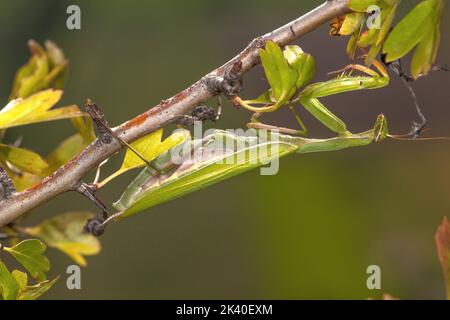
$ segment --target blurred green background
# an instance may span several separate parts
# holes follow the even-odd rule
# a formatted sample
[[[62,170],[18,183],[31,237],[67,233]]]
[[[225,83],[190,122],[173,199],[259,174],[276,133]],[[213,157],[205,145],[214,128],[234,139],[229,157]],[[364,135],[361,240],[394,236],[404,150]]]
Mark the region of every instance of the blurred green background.
[[[82,270],[82,291],[68,291],[65,285],[65,269],[72,262],[59,252],[49,249],[53,275],[62,275],[61,281],[44,297],[60,299],[198,299],[239,299],[244,298],[269,299],[354,299],[377,298],[386,292],[403,299],[440,299],[445,297],[444,284],[434,245],[434,233],[443,216],[450,213],[450,143],[441,141],[401,142],[391,140],[378,145],[339,152],[294,156],[282,160],[279,174],[275,176],[260,176],[257,170],[135,216],[110,226],[102,239],[103,249],[100,255],[89,258],[89,266]],[[189,85],[236,54],[254,37],[267,32],[297,17],[318,5],[321,1],[268,0],[248,1],[176,0],[51,1],[0,0],[0,102],[6,104],[15,70],[28,59],[26,41],[31,38],[41,41],[51,39],[62,47],[70,60],[70,73],[63,104],[82,103],[90,97],[103,108],[111,125],[119,124]],[[327,106],[344,119],[353,132],[371,128],[378,113],[385,113],[393,133],[407,133],[415,116],[411,98],[398,79],[393,79],[391,87],[376,91],[345,94],[323,100]],[[429,136],[450,136],[449,74],[437,73],[414,84],[421,103],[429,120]],[[327,79],[327,72],[339,69],[349,63],[345,53],[346,38],[329,38],[327,25],[295,42],[316,57],[319,65],[316,80]],[[23,134],[25,146],[45,154],[73,132],[68,120],[8,130],[7,142]],[[67,193],[35,210],[29,220],[30,224],[50,216],[72,210],[94,209],[88,201],[75,193]],[[244,127],[249,114],[226,105],[223,117],[215,126],[222,128]],[[266,87],[260,67],[245,76],[244,97],[253,97]],[[66,9],[69,4],[78,4],[82,11],[82,31],[66,30]],[[103,190],[101,196],[109,203],[115,201],[135,173],[124,176]],[[371,264],[380,265],[382,273],[382,290],[369,291],[366,286],[366,268]],[[301,114],[315,138],[329,136],[328,132],[302,110]],[[450,43],[448,34],[444,32],[438,63],[449,63]],[[267,117],[271,122],[291,126],[296,125],[288,112]],[[121,155],[111,160],[104,175],[120,166]],[[449,8],[446,8],[442,29],[449,31]],[[405,1],[405,9],[415,2]]]

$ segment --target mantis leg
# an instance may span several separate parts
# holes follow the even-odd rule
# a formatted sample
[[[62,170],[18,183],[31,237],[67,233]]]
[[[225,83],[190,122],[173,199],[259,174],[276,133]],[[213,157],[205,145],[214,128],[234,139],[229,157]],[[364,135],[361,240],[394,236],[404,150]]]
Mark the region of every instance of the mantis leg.
[[[344,72],[349,69],[363,72],[366,76],[361,76],[343,75],[326,82],[317,83],[307,86],[300,94],[298,100],[309,112],[323,124],[331,130],[341,135],[347,135],[351,133],[347,131],[345,123],[325,107],[318,99],[318,98],[351,91],[367,89],[374,89],[386,86],[389,82],[389,76],[383,66],[377,60],[373,63],[380,73],[367,67],[360,65],[350,65],[343,69],[336,72]]]
[[[347,130],[346,124],[340,119],[325,107],[318,99],[314,98],[306,98],[308,99],[301,98],[300,102],[307,111],[309,112],[324,125],[331,130],[343,136],[350,134]]]
[[[258,113],[273,112],[278,110],[281,106],[282,105],[278,103],[266,105],[262,107],[255,107],[249,104],[253,102],[257,103],[256,101],[252,101],[252,100],[245,101],[240,98],[236,96],[236,97],[233,98],[233,102],[235,105],[243,107],[243,108],[253,112]]]
[[[289,128],[281,127],[276,126],[262,123],[259,120],[262,114],[260,113],[255,113],[252,115],[251,122],[247,124],[247,128],[262,129],[273,130],[277,130],[281,133],[289,134],[291,135],[295,135],[306,136],[308,132],[307,128],[303,123],[301,119],[296,112],[293,106],[289,106],[290,109],[293,113],[302,130],[297,130]]]

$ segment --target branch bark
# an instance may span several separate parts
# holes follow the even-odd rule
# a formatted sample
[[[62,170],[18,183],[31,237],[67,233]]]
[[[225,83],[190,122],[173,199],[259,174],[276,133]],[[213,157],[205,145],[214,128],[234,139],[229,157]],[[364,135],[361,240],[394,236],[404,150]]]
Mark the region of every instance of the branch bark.
[[[115,133],[127,142],[131,142],[176,120],[182,115],[189,113],[193,108],[206,102],[219,93],[211,89],[206,80],[211,77],[223,77],[226,70],[234,69],[234,72],[241,76],[259,63],[258,49],[264,46],[267,40],[271,40],[283,46],[305,34],[310,32],[330,20],[349,12],[348,5],[348,0],[328,0],[322,5],[293,21],[269,33],[254,39],[242,52],[225,64],[211,72],[189,87],[140,115],[114,128]],[[8,198],[0,201],[0,226],[3,226],[15,220],[25,213],[64,192],[73,190],[82,178],[100,163],[120,150],[123,146],[115,140],[109,144],[103,144],[96,141],[90,145],[77,156],[51,175],[32,187],[19,193],[15,193]]]

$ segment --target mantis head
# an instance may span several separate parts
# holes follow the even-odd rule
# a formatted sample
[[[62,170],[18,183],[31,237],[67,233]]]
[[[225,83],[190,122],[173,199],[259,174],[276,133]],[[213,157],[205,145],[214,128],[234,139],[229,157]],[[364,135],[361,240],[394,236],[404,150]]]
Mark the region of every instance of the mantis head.
[[[375,142],[380,142],[385,139],[388,135],[388,126],[387,121],[384,115],[380,114],[377,119],[373,129],[374,133],[374,138]]]

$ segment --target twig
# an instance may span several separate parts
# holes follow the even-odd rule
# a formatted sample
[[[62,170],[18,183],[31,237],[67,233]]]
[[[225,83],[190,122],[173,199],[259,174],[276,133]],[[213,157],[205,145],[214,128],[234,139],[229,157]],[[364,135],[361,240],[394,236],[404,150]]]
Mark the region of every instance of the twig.
[[[238,79],[253,67],[259,63],[258,49],[264,46],[267,40],[271,40],[283,46],[305,34],[310,32],[330,20],[349,12],[347,4],[349,0],[329,0],[320,6],[299,18],[265,35],[255,39],[238,55],[224,65],[213,71],[186,89],[167,100],[160,101],[161,103],[133,119],[126,122],[113,129],[114,133],[128,143],[132,142],[147,134],[178,120],[182,116],[192,111],[195,107],[205,103],[225,89],[232,88],[233,84],[229,80]],[[99,144],[94,142],[73,159],[55,172],[32,187],[19,193],[15,193],[11,197],[0,202],[0,226],[3,226],[15,220],[25,213],[62,193],[73,189],[86,174],[98,166],[103,161],[119,151],[123,146],[119,141],[114,139],[110,144]],[[228,82],[224,82],[228,71]]]

